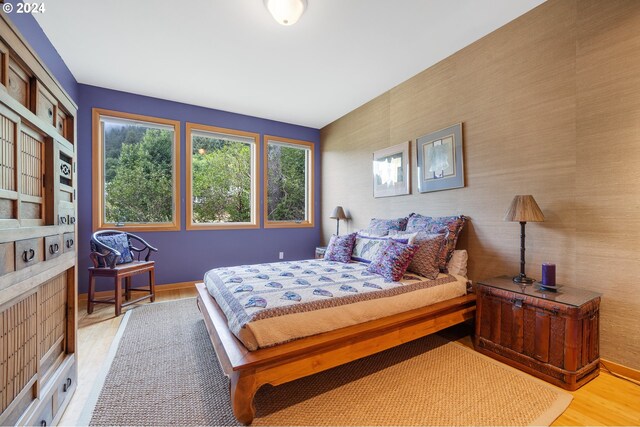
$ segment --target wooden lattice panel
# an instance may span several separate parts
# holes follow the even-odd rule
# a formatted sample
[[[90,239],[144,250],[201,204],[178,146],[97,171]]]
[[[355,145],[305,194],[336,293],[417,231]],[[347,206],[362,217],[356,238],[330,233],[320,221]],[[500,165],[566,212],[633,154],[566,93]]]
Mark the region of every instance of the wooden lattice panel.
[[[38,359],[37,350],[37,294],[33,294],[0,313],[0,413],[4,411],[31,379],[36,375]]]
[[[36,197],[42,197],[43,189],[43,174],[44,146],[43,142],[30,134],[22,132],[21,157],[21,169],[22,183],[21,193]]]
[[[39,293],[40,297],[41,318],[40,325],[40,356],[41,358],[64,336],[66,324],[67,282],[66,272],[41,285]]]
[[[0,115],[0,189],[12,191],[16,191],[16,177],[15,152],[15,130],[16,124],[5,116]]]

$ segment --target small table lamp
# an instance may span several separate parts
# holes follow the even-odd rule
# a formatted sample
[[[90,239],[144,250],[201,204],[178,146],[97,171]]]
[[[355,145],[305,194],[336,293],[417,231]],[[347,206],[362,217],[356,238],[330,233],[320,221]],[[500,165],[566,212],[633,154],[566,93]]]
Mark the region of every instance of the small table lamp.
[[[523,283],[530,284],[536,280],[526,276],[525,271],[525,228],[526,222],[544,222],[544,216],[532,195],[516,195],[512,201],[504,217],[504,221],[516,221],[520,222],[521,228],[521,251],[520,274],[512,279],[516,283]]]
[[[342,218],[342,220],[346,220],[347,218],[343,209],[341,206],[337,206],[333,211],[332,215],[329,217],[332,219],[336,219],[337,221],[337,226],[336,235],[339,235],[339,222]]]

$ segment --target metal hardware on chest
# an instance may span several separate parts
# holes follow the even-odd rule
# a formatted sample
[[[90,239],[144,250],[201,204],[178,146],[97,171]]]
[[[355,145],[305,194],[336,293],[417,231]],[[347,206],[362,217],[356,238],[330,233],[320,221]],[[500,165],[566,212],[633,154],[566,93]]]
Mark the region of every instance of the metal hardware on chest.
[[[30,249],[23,251],[22,257],[24,262],[27,263],[33,261],[33,260],[35,257],[35,253],[34,249]]]

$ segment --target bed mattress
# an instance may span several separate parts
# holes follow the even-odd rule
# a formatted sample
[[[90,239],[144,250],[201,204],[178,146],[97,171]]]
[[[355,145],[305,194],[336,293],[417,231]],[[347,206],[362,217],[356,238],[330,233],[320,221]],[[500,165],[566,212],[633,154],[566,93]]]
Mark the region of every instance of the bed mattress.
[[[434,281],[414,274],[406,274],[400,282],[386,282],[382,276],[366,271],[368,264],[353,262],[348,264],[315,259],[296,261],[237,266],[210,270],[205,275],[205,285],[226,316],[231,331],[250,351],[400,313],[440,302],[466,294],[466,277],[441,273]]]

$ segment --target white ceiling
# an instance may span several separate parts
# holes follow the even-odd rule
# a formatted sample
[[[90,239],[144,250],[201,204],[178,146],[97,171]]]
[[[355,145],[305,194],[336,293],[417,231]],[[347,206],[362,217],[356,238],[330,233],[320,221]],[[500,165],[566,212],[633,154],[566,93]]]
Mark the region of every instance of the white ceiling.
[[[45,14],[35,15],[39,23],[78,81],[87,84],[317,128],[322,127],[535,7],[545,0],[308,0],[308,9],[296,25],[287,27],[276,24],[260,0],[56,0],[47,2]]]

